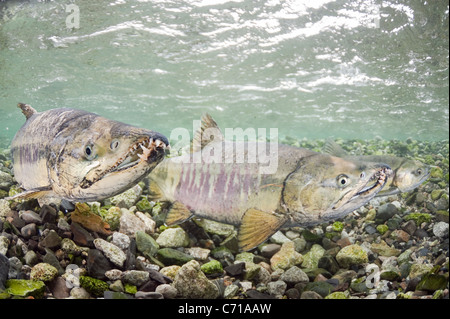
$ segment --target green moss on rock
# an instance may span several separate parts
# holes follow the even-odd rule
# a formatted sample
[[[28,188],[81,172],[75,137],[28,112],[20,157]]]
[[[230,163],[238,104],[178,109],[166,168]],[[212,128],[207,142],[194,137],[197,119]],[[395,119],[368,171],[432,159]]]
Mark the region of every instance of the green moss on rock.
[[[39,299],[43,297],[45,289],[45,285],[43,281],[26,280],[20,279],[11,279],[6,281],[6,293],[15,296],[23,297],[27,297],[31,296],[37,299]]]
[[[220,262],[216,260],[212,260],[206,263],[201,266],[201,270],[206,274],[208,275],[219,274],[223,273],[223,268]]]
[[[387,225],[381,224],[382,225],[378,225],[376,228],[376,229],[381,235],[385,234],[388,231],[389,227]]]
[[[105,282],[101,280],[87,276],[80,276],[80,285],[87,291],[93,295],[97,297],[103,296],[104,291],[108,290],[109,289],[109,285]]]
[[[412,213],[404,217],[404,220],[408,221],[410,220],[412,220],[417,224],[415,225],[420,226],[423,222],[427,222],[427,223],[431,221],[432,217],[430,214],[426,213]]]

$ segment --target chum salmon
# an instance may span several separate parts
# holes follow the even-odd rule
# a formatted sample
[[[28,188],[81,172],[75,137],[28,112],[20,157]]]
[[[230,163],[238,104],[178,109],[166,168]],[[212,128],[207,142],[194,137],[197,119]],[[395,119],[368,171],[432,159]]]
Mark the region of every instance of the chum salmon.
[[[238,241],[241,250],[249,250],[262,243],[282,227],[305,226],[327,221],[342,217],[368,202],[381,190],[387,181],[391,171],[388,165],[381,163],[375,163],[352,161],[300,148],[270,142],[226,141],[216,123],[209,115],[203,115],[201,125],[194,138],[192,153],[165,159],[148,175],[150,199],[169,203],[166,225],[175,225],[196,216],[238,226]],[[272,173],[262,173],[268,162],[267,157],[278,165]],[[266,158],[266,161],[254,161],[249,158]]]
[[[428,179],[430,175],[430,170],[429,166],[419,161],[390,155],[349,155],[340,145],[333,141],[327,141],[324,147],[324,151],[329,154],[349,160],[358,161],[381,162],[390,166],[392,170],[392,174],[383,189],[377,193],[376,197],[392,195],[412,191]]]
[[[165,157],[165,149],[169,144],[167,138],[159,133],[104,118],[96,114],[77,109],[61,108],[38,112],[29,105],[20,103],[18,105],[27,120],[16,134],[11,144],[14,177],[24,191],[7,199],[56,198],[71,201],[98,201],[118,194],[135,185],[149,173]]]

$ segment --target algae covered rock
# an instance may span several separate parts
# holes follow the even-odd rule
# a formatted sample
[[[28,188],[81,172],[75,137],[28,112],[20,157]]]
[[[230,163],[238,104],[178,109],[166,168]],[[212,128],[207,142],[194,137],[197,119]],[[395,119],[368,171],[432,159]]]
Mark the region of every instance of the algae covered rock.
[[[136,244],[138,251],[140,251],[145,257],[149,258],[154,256],[157,252],[160,247],[159,246],[157,242],[148,234],[142,231],[138,231],[135,235],[136,239]]]
[[[163,248],[159,250],[158,249],[157,255],[158,259],[165,265],[180,265],[180,266],[194,259],[193,258],[193,257],[182,252],[171,248]]]
[[[201,266],[201,269],[205,274],[210,275],[217,274],[221,274],[223,273],[223,269],[222,265],[219,261],[215,260],[212,260],[206,263]]]
[[[355,244],[344,247],[340,250],[336,256],[336,259],[340,266],[344,268],[348,268],[352,265],[360,265],[368,262],[368,255],[366,251],[360,246]]]
[[[303,259],[302,266],[304,268],[317,268],[320,258],[322,258],[325,252],[325,249],[321,246],[317,244],[315,244],[311,247],[310,251],[303,255]]]
[[[303,256],[299,253],[295,251],[295,246],[294,242],[287,242],[282,245],[281,250],[271,257],[270,261],[271,265],[274,270],[281,269],[285,270],[297,265],[301,264],[303,261]]]
[[[53,266],[47,263],[38,263],[31,269],[30,278],[31,280],[48,282],[52,280],[57,276],[58,272],[58,270]]]
[[[183,298],[198,299],[215,299],[219,296],[219,292],[218,288],[214,283],[210,281],[202,271],[199,262],[192,260],[187,263],[181,267],[175,276],[173,283],[173,287],[177,289],[179,296]]]
[[[108,290],[109,289],[109,285],[105,282],[101,280],[87,276],[80,276],[80,283],[81,287],[96,297],[103,296],[104,291]]]
[[[420,282],[418,284],[416,288],[416,290],[420,290],[431,291],[441,290],[445,289],[448,283],[448,278],[442,275],[430,273],[425,275],[424,275]]]
[[[19,279],[10,279],[6,281],[6,292],[9,294],[14,296],[25,297],[31,296],[37,299],[42,298],[44,294],[45,288],[46,287],[43,281],[39,281]]]
[[[190,242],[189,237],[185,231],[181,228],[177,227],[178,228],[169,228],[163,231],[159,236],[156,241],[161,247],[169,248],[188,247]]]

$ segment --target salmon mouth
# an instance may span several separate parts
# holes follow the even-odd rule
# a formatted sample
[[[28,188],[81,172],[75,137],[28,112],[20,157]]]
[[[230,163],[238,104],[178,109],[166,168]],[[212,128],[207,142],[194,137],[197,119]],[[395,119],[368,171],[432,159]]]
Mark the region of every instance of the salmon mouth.
[[[146,138],[142,139],[131,146],[128,150],[125,155],[119,158],[114,165],[100,173],[92,179],[87,179],[85,176],[79,186],[83,189],[88,188],[98,181],[110,174],[126,171],[136,167],[141,164],[146,164],[157,163],[165,156],[165,152],[170,146],[160,139],[149,137]]]
[[[385,165],[376,170],[372,175],[364,180],[360,181],[361,186],[352,191],[348,192],[339,200],[336,203],[332,208],[332,210],[337,210],[351,203],[358,203],[358,206],[361,202],[365,202],[362,205],[369,200],[375,196],[384,186],[393,172],[389,166]]]
[[[130,147],[125,157],[120,158],[106,173],[121,171],[128,169],[137,165],[143,162],[151,163],[151,162],[159,159],[159,157],[163,156],[167,147],[166,143],[165,143],[159,139],[147,138],[136,143]]]

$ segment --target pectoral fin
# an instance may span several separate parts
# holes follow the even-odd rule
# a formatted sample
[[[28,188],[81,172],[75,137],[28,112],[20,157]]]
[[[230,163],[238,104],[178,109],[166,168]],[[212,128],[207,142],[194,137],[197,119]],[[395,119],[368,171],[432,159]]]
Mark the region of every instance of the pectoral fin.
[[[39,188],[28,190],[10,197],[4,198],[7,200],[22,200],[39,199],[47,197],[58,197],[53,191],[51,187],[47,187]]]
[[[193,213],[183,204],[177,201],[175,201],[172,205],[166,217],[165,224],[169,226],[178,224],[183,222],[189,219],[193,216]]]
[[[257,246],[266,240],[272,235],[286,222],[286,217],[278,215],[274,213],[268,213],[252,208],[245,212],[242,218],[238,234],[238,238],[240,249],[247,251]]]

